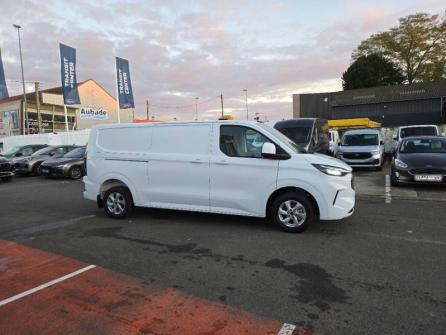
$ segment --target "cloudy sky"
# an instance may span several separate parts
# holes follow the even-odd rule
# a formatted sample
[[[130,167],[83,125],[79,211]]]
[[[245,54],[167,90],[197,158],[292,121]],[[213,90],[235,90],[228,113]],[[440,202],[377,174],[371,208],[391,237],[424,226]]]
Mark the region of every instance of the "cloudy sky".
[[[11,24],[21,24],[25,71],[28,89],[32,90],[32,82],[39,81],[44,89],[60,85],[58,41],[77,48],[78,70],[78,81],[93,78],[115,96],[114,57],[118,56],[129,59],[135,99],[137,116],[145,117],[145,100],[150,100],[150,112],[158,119],[192,119],[195,114],[195,98],[199,97],[198,111],[200,119],[216,118],[220,112],[219,94],[224,94],[225,112],[230,112],[237,118],[246,118],[244,89],[247,88],[250,118],[257,112],[261,118],[276,119],[292,117],[292,93],[322,92],[341,89],[340,75],[349,65],[351,52],[359,42],[373,33],[397,25],[397,18],[418,12],[440,13],[445,10],[444,0],[315,0],[311,1],[295,0],[282,1],[240,0],[208,1],[200,0],[90,1],[85,0],[67,1],[44,1],[0,0],[1,15],[0,26],[0,44],[10,95],[20,93],[20,63],[18,57],[17,34]]]

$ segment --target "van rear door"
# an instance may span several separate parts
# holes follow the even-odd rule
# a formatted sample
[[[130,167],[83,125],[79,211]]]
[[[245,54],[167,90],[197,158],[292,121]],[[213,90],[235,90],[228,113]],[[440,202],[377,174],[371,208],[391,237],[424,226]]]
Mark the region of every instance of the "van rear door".
[[[152,144],[149,157],[148,170],[148,190],[147,194],[150,206],[164,208],[183,209],[188,210],[209,211],[209,160],[211,128],[210,124],[180,124],[176,125],[169,124],[153,126]]]

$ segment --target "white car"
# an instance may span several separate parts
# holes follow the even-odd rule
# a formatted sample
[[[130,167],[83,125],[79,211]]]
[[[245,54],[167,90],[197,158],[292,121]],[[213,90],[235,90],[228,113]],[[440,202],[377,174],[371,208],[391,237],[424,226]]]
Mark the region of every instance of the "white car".
[[[278,131],[256,122],[209,121],[205,122],[182,122],[147,124],[111,124],[92,127],[87,149],[87,174],[84,178],[86,199],[97,201],[99,207],[103,207],[107,215],[114,218],[122,218],[129,215],[134,206],[196,211],[258,217],[267,217],[285,231],[302,232],[318,214],[321,220],[342,219],[353,214],[355,202],[355,192],[352,187],[352,171],[349,166],[336,159],[324,155],[301,153],[296,145]]]

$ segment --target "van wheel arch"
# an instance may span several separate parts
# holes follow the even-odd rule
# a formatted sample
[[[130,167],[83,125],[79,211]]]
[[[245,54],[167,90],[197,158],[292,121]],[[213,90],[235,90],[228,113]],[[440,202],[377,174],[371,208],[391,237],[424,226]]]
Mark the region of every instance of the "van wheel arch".
[[[110,179],[105,181],[101,184],[101,185],[99,193],[97,199],[98,207],[102,208],[102,202],[104,194],[110,189],[116,187],[121,187],[127,189],[131,198],[133,204],[134,200],[133,195],[130,189],[127,185],[127,184],[117,179]]]
[[[266,213],[267,217],[271,217],[271,208],[273,203],[275,199],[281,195],[289,192],[293,192],[305,195],[313,206],[314,212],[317,215],[321,214],[320,213],[318,204],[315,198],[308,192],[303,189],[296,187],[284,187],[274,191],[270,196],[267,202],[266,207]]]

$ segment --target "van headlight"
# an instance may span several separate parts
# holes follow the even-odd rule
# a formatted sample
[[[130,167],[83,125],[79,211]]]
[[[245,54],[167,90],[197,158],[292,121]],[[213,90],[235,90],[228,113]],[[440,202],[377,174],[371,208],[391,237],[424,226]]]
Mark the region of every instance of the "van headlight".
[[[395,166],[401,168],[405,169],[406,167],[407,169],[408,165],[399,159],[395,159]]]
[[[382,154],[381,153],[378,149],[377,151],[372,151],[371,153],[373,157],[378,157]]]
[[[311,164],[320,171],[328,175],[335,176],[344,176],[350,173],[350,170],[339,167],[332,166],[328,165],[318,164]]]

